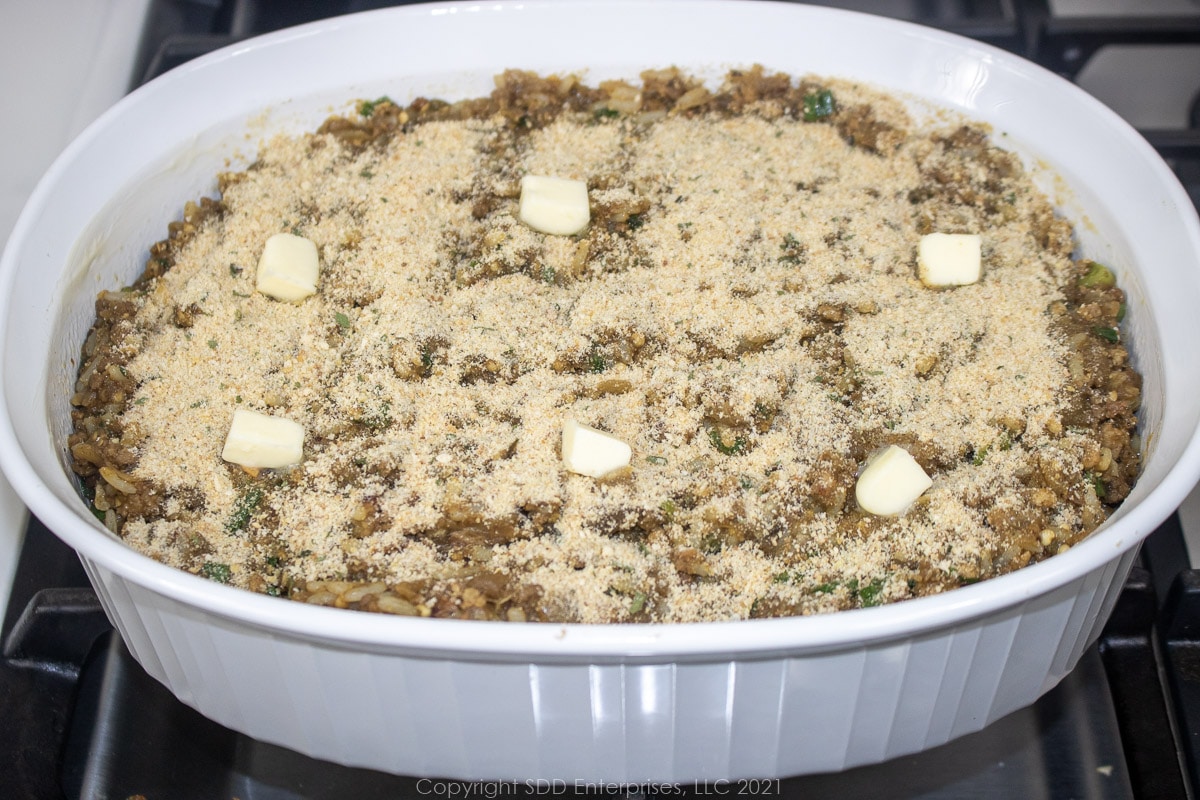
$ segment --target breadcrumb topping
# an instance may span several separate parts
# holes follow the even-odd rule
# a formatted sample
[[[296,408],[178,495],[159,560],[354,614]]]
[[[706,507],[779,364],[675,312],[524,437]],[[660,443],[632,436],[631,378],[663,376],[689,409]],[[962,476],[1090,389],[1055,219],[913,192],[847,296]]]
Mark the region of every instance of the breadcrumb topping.
[[[253,590],[350,607],[424,615],[582,621],[697,621],[822,612],[906,599],[1004,572],[1066,548],[1098,525],[1137,458],[1128,396],[1106,415],[1088,410],[1118,399],[1092,387],[1127,371],[1119,342],[1103,334],[1104,368],[1076,338],[1081,301],[1067,289],[1080,279],[1068,228],[1012,157],[964,120],[919,129],[899,101],[870,88],[830,79],[779,80],[758,70],[711,94],[677,72],[650,73],[643,89],[623,84],[596,91],[571,81],[505,76],[497,91],[552,97],[517,120],[479,101],[458,115],[384,101],[312,134],[266,140],[250,169],[224,178],[219,208],[199,219],[170,251],[169,264],[121,298],[133,306],[106,332],[125,387],[117,426],[128,463],[111,463],[135,491],[121,496],[75,439],[77,467],[129,544],[167,563]],[[901,517],[874,517],[855,508],[853,481],[867,455],[888,443],[908,448],[934,483]],[[305,428],[303,463],[288,470],[245,470],[219,458],[236,409],[286,417]],[[517,221],[518,183],[524,173],[587,181],[593,222],[576,237],[544,236]],[[317,244],[321,270],[317,294],[291,304],[255,292],[253,274],[266,238],[284,231]],[[918,281],[914,256],[923,233],[981,234],[984,272],[979,283],[938,291]],[[632,446],[631,467],[597,480],[565,471],[558,445],[567,418],[602,429]],[[385,108],[398,122],[382,136],[362,134]]]

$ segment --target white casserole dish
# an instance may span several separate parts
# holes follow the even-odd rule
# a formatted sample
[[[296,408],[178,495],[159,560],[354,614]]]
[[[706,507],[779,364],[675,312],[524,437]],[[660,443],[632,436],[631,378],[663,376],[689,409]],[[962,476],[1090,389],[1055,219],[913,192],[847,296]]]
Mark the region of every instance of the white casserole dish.
[[[0,263],[0,376],[3,380],[0,464],[33,512],[78,551],[112,621],[139,662],[184,701],[229,728],[324,759],[400,773],[461,778],[581,779],[632,782],[779,776],[841,769],[927,748],[972,731],[1034,700],[1064,677],[1099,633],[1142,539],[1170,514],[1200,476],[1200,358],[1200,224],[1184,191],[1152,148],[1110,111],[1066,82],[1002,51],[932,30],[862,15],[788,4],[679,0],[614,2],[509,2],[415,6],[330,20],[244,42],[193,62],[136,91],[91,126],[56,162],[30,199]],[[1053,167],[1043,182],[1078,226],[1083,252],[1113,266],[1129,295],[1128,338],[1145,381],[1142,423],[1147,449],[1145,474],[1112,521],[1069,552],[1006,576],[934,597],[821,617],[687,625],[573,626],[409,619],[312,607],[239,591],[165,567],[127,548],[98,525],[79,498],[64,459],[70,389],[96,291],[129,283],[185,200],[215,193],[215,173],[252,159],[258,135],[277,130],[307,131],[352,98],[480,95],[490,90],[492,74],[513,66],[545,72],[586,70],[591,81],[669,65],[710,76],[758,62],[772,70],[856,78],[991,122],[1006,146]]]

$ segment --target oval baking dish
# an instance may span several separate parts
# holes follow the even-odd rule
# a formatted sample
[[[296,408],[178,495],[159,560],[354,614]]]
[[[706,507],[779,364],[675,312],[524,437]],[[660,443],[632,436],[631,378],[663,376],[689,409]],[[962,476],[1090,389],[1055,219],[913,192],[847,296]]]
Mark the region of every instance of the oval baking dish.
[[[941,32],[858,14],[772,2],[447,2],[333,19],[243,42],[183,66],[131,94],[90,127],[56,162],[29,200],[0,263],[0,372],[3,382],[0,462],[32,512],[79,552],[105,608],[139,663],[185,702],[229,728],[324,759],[394,772],[445,777],[655,781],[778,776],[841,769],[927,748],[972,731],[1034,700],[1064,677],[1099,633],[1142,539],[1172,512],[1200,475],[1200,363],[1193,351],[1200,329],[1200,227],[1188,198],[1159,156],[1116,115],[1064,80],[1002,51]],[[545,73],[585,70],[591,82],[670,64],[709,78],[754,62],[795,75],[814,73],[858,80],[989,123],[1007,147],[1021,153],[1077,229],[1083,254],[1112,265],[1128,295],[1127,333],[1135,363],[1144,377],[1145,472],[1126,502],[1102,528],[1070,551],[1000,578],[905,603],[814,617],[671,625],[549,625],[412,619],[307,606],[236,590],[159,564],[127,548],[99,525],[79,498],[64,457],[76,360],[98,290],[130,283],[183,201],[214,192],[215,173],[253,160],[256,139],[273,131],[306,131],[354,98],[470,97],[489,92],[493,75],[513,66]]]

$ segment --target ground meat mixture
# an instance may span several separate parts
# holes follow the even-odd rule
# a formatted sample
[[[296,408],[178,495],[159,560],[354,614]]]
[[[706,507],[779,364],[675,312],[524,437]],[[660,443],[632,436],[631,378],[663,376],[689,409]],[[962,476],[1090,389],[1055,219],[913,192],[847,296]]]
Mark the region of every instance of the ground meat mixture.
[[[716,90],[674,70],[646,72],[640,84],[504,73],[490,96],[461,102],[371,100],[313,133],[264,141],[253,165],[219,177],[219,197],[188,204],[133,286],[100,294],[74,397],[70,456],[88,501],[109,528],[150,557],[213,580],[298,601],[403,615],[525,621],[694,621],[818,613],[899,601],[979,581],[1062,552],[1095,529],[1127,494],[1140,468],[1135,419],[1141,388],[1122,342],[1123,295],[1106,266],[1073,258],[1072,229],[987,129],[944,115],[920,127],[897,99],[849,82],[753,70],[730,73]],[[304,426],[303,461],[287,469],[247,469],[221,459],[236,408],[285,417]],[[933,484],[900,516],[873,516],[857,507],[854,483],[868,456],[887,444],[906,448]],[[517,220],[521,178],[528,173],[587,181],[591,224],[574,236],[544,235]],[[299,303],[280,302],[255,290],[255,269],[268,236],[288,231],[319,248],[319,291]],[[984,269],[979,282],[937,291],[917,280],[916,252],[924,233],[980,234]],[[565,470],[559,443],[568,417],[609,433],[632,446],[631,464],[597,480]]]

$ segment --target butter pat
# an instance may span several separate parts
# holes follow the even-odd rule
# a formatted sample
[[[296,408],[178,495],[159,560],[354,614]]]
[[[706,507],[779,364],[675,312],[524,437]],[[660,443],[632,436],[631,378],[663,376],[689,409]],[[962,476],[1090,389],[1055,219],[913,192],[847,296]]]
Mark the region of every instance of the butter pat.
[[[246,467],[255,468],[280,468],[300,463],[303,456],[304,428],[299,424],[285,418],[271,416],[248,410],[240,409],[234,412],[232,423],[221,454],[224,460]]]
[[[567,419],[564,425],[562,435],[562,459],[568,471],[595,478],[599,478],[630,464],[632,453],[631,447],[623,441],[607,433],[580,423],[573,419]]]
[[[856,499],[860,508],[869,513],[880,516],[895,516],[901,514],[932,485],[932,481],[912,456],[903,448],[891,445],[869,459],[857,481],[855,489]]]
[[[590,220],[590,210],[586,182],[554,177],[528,175],[522,178],[519,208],[519,218],[523,223],[540,232],[553,235],[573,235],[585,229]]]
[[[288,233],[279,233],[268,238],[259,261],[256,278],[257,291],[282,301],[297,302],[315,293],[319,271],[317,247],[313,242],[303,237]]]
[[[938,288],[965,285],[978,282],[981,276],[981,236],[973,234],[955,234],[933,233],[922,236],[918,249],[918,276],[925,285]]]

